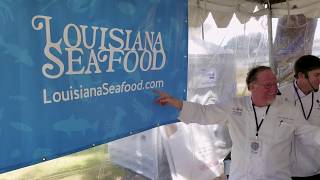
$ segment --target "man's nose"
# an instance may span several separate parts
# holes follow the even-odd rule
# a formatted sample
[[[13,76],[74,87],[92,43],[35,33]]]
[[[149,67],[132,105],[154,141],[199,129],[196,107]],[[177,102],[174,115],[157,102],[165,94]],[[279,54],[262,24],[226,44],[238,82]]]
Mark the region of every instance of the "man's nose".
[[[273,92],[277,92],[275,93],[279,92],[278,86],[276,85],[274,86],[273,86],[269,89]]]

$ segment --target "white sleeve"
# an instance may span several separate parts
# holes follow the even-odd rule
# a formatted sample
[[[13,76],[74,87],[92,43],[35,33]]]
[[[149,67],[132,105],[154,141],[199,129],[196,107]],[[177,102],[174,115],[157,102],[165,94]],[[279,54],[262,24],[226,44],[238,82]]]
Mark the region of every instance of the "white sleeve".
[[[226,124],[226,123],[230,118],[230,113],[232,112],[228,112],[228,108],[224,105],[220,104],[221,105],[203,105],[195,103],[183,101],[183,107],[178,118],[179,119],[183,122],[188,123],[197,123],[202,125],[217,124]]]

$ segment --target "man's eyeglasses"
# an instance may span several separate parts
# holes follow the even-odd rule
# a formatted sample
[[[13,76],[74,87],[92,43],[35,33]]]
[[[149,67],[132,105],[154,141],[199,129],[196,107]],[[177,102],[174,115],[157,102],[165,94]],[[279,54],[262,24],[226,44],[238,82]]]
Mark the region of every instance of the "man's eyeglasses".
[[[266,89],[270,89],[274,87],[277,87],[277,83],[265,83],[267,84],[254,83],[254,84],[262,87]]]

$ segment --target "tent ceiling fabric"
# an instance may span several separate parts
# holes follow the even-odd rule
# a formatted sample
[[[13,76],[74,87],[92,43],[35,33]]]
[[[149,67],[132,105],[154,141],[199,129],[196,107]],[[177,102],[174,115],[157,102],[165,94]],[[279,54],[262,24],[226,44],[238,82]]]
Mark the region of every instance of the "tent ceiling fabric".
[[[289,1],[275,4],[272,5],[272,11],[274,15],[274,17],[280,17],[286,15],[292,15],[303,14],[307,17],[311,18],[315,18],[320,16],[320,0],[293,0]]]
[[[248,22],[251,17],[255,17],[258,18],[269,13],[266,4],[267,0],[189,0],[189,27],[199,27],[204,21],[207,17],[210,11],[218,27],[222,28],[227,27],[234,13],[242,25],[247,22]],[[285,15],[290,15],[303,14],[308,17],[313,18],[320,16],[320,0],[270,0],[272,12],[273,17],[281,17]]]
[[[245,23],[253,16],[259,17],[269,12],[265,9],[264,5],[256,2],[233,0],[189,0],[189,26],[193,27],[197,27],[202,24],[207,17],[207,16],[210,11],[218,27],[222,28],[227,27],[234,13],[241,23]],[[262,10],[256,14],[254,13],[255,7]]]

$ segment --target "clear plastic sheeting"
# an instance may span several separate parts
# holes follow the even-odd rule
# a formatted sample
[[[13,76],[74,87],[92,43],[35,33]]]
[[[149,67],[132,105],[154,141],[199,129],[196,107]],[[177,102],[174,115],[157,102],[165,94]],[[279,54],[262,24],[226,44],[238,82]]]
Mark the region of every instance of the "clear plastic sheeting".
[[[292,15],[290,16],[285,16],[276,20],[273,26],[276,30],[275,37],[273,44],[273,59],[276,65],[277,69],[278,79],[280,84],[293,80],[293,67],[294,63],[297,59],[303,55],[308,54],[319,54],[320,48],[312,45],[318,41],[314,40],[318,20],[313,18],[308,18],[303,15]]]
[[[160,180],[210,180],[214,178],[222,176],[224,173],[223,159],[229,151],[231,146],[231,141],[225,141],[230,138],[228,132],[224,127],[216,125],[204,126],[195,124],[189,125],[182,123],[176,123],[157,128],[112,142],[108,144],[108,149],[110,160],[112,163],[125,168],[147,179]]]
[[[214,178],[221,177],[224,173],[223,159],[229,151],[232,142],[225,139],[229,139],[229,135],[223,127],[216,125],[204,126],[196,124],[191,124],[177,123],[175,124],[168,125],[161,127],[164,140],[164,147],[169,162],[172,178],[174,180],[210,180]]]
[[[318,18],[317,20],[317,24],[314,37],[313,41],[312,50],[312,54],[316,56],[320,57],[320,22],[318,21],[320,21]]]
[[[215,22],[209,15],[202,27],[197,28],[189,27],[189,63],[188,88],[189,92],[188,97],[190,99],[199,97],[206,97],[210,96],[218,98],[223,102],[224,95],[217,96],[217,92],[222,92],[226,94],[235,94],[229,91],[235,90],[238,95],[243,95],[247,93],[247,88],[245,84],[245,79],[248,69],[257,65],[269,65],[269,56],[268,33],[267,16],[263,16],[258,20],[252,17],[246,24],[241,24],[238,19],[234,16],[227,28],[218,28]],[[201,73],[201,68],[210,78],[210,72],[218,71],[221,73],[216,73],[217,76],[213,82],[213,79],[207,79],[203,78],[199,83],[198,79]],[[215,84],[209,85],[203,85],[203,82],[211,83],[210,82]],[[196,88],[198,92],[202,91],[204,92],[198,94],[194,92]],[[205,102],[203,99],[198,102]],[[202,86],[208,86],[206,89]]]
[[[158,128],[110,143],[109,150],[111,161],[119,165],[151,179],[195,180],[208,180],[220,178],[224,178],[225,170],[223,160],[230,150],[232,144],[227,127],[220,125],[212,125],[204,126],[196,124],[187,125],[183,123],[175,123]],[[253,18],[249,20],[247,24],[242,24],[235,18],[233,18],[228,28],[217,28],[211,18],[207,18],[203,26],[196,28],[189,28],[188,85],[188,93],[187,100],[204,104],[213,104],[224,101],[227,101],[238,94],[242,94],[246,90],[245,81],[246,71],[252,66],[269,64],[267,34],[267,20],[265,16],[257,20]],[[166,173],[172,176],[164,178]]]
[[[162,140],[161,136],[159,132],[159,128],[154,128],[144,132],[124,138],[114,141],[108,144],[108,148],[110,160],[114,163],[120,166],[128,169],[149,179],[164,180],[170,179],[170,172],[168,163],[164,151],[162,144]]]
[[[209,55],[189,55],[188,86],[188,93],[187,93],[189,101],[197,102],[203,104],[215,104],[213,103],[224,101],[234,96],[236,92],[235,84],[235,65],[234,58],[233,54],[226,52],[222,52],[221,54]]]

